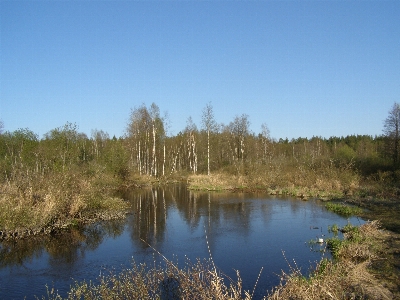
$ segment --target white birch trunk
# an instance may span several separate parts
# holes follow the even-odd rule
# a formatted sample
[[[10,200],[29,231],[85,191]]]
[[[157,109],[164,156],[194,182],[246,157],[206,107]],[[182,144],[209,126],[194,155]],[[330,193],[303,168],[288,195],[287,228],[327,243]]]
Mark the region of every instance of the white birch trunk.
[[[207,130],[207,159],[208,173],[207,173],[209,177],[210,173],[210,152],[209,137],[210,132],[211,131]]]

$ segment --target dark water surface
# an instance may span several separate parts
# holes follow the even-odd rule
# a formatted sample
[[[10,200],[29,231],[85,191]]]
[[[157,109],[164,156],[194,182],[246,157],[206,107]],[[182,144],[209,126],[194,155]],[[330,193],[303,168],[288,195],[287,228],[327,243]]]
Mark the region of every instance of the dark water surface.
[[[321,258],[320,246],[310,247],[309,241],[322,236],[329,237],[328,226],[335,224],[342,226],[349,222],[357,226],[364,222],[356,218],[346,219],[327,211],[319,200],[302,201],[298,199],[274,198],[262,193],[211,193],[187,191],[185,185],[173,185],[162,188],[134,191],[125,195],[126,199],[132,203],[132,213],[124,220],[97,223],[80,230],[77,229],[59,236],[0,244],[0,299],[35,299],[34,295],[39,296],[46,295],[46,285],[57,290],[64,298],[74,281],[89,280],[96,281],[99,275],[129,267],[133,260],[137,263],[145,262],[152,263],[154,259],[162,260],[148,244],[152,246],[169,259],[184,267],[186,257],[194,262],[196,258],[210,258],[207,246],[208,241],[213,259],[217,267],[231,278],[236,279],[236,270],[240,271],[244,289],[252,290],[262,266],[263,270],[256,291],[254,299],[259,298],[278,283],[281,270],[289,271],[287,260],[294,266],[294,262],[307,274],[308,268]]]

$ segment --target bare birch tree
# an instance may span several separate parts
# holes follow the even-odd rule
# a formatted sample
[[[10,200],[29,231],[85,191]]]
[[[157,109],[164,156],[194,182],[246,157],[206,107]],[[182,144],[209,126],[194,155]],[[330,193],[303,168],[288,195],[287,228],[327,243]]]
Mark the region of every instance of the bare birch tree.
[[[102,130],[93,129],[91,135],[92,143],[94,156],[98,159],[104,148],[106,143],[110,138],[108,134]]]
[[[157,105],[153,103],[148,110],[145,105],[144,105],[131,111],[130,119],[127,128],[127,132],[130,148],[132,166],[136,167],[141,175],[144,174],[152,176],[158,176],[158,162],[157,157],[160,156],[161,146],[161,141],[164,131],[163,121],[160,117],[159,109]]]
[[[157,132],[159,128],[160,116],[160,114],[158,106],[154,103],[153,102],[150,108],[150,114],[152,122],[152,127],[153,143],[152,156],[151,173],[152,175],[157,176],[157,165],[156,144],[156,138]]]
[[[187,152],[188,158],[189,168],[195,175],[197,171],[197,160],[196,139],[197,127],[193,122],[193,121],[191,117],[189,117],[187,121],[187,125],[185,129],[185,133],[187,136]]]
[[[162,138],[163,140],[163,159],[162,172],[162,176],[166,175],[165,174],[166,156],[166,142],[168,133],[170,126],[170,120],[168,112],[165,112],[164,115],[163,119],[164,127],[164,133]]]
[[[149,134],[151,120],[150,116],[146,107],[143,105],[138,108],[132,109],[131,112],[129,122],[127,128],[127,134],[129,139],[130,151],[130,159],[132,167],[136,167],[140,175],[144,174],[148,174],[149,170],[148,165],[148,157],[149,153],[148,149],[150,132]]]
[[[244,114],[240,115],[242,116],[236,116],[233,122],[230,123],[229,127],[232,135],[234,139],[234,144],[236,156],[237,160],[241,159],[243,161],[244,157],[245,145],[245,139],[249,134],[249,129],[250,123],[248,119],[248,115]]]
[[[261,126],[261,137],[263,149],[262,156],[262,160],[265,164],[268,151],[268,145],[270,141],[270,131],[266,123],[263,123]]]
[[[207,131],[207,174],[210,175],[210,133],[214,131],[217,127],[217,125],[214,117],[213,108],[211,104],[209,102],[203,110],[202,121],[203,128]]]

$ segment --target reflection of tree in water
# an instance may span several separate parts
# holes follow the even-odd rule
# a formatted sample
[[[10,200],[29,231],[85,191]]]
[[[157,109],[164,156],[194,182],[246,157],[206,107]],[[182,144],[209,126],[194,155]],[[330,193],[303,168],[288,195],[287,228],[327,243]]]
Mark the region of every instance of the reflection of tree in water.
[[[86,250],[96,250],[105,238],[118,236],[123,233],[125,220],[112,220],[110,221],[103,221],[87,225],[81,229],[74,229],[70,230],[69,234],[64,234],[51,241],[46,247],[48,252],[51,256],[48,263],[54,267],[64,264],[70,266],[77,262],[80,258],[84,257]]]
[[[121,235],[123,232],[125,228],[126,220],[124,219],[118,219],[114,220],[111,220],[100,222],[102,230],[103,231],[105,236],[113,238],[115,238]]]
[[[227,226],[229,226],[229,230],[234,231],[243,235],[247,235],[250,229],[250,225],[251,209],[246,205],[242,202],[233,202],[226,204],[222,205],[221,209],[223,214],[223,219]]]
[[[43,250],[44,240],[34,237],[26,240],[14,241],[3,241],[0,245],[0,268],[3,268],[7,266],[18,265],[23,265],[23,264],[27,258],[34,258],[42,256]]]
[[[152,188],[139,192],[133,191],[128,195],[128,199],[131,201],[134,217],[129,219],[129,228],[131,231],[131,237],[133,242],[138,244],[138,246],[144,249],[148,247],[148,244],[155,246],[158,242],[162,242],[164,236],[167,214],[167,210],[165,190],[161,188]]]
[[[131,233],[131,239],[139,248],[146,249],[151,245],[159,249],[165,237],[168,215],[177,210],[181,219],[187,224],[188,228],[192,231],[198,230],[200,226],[204,226],[205,234],[207,234],[207,239],[212,250],[218,239],[220,237],[228,232],[244,237],[250,234],[251,230],[252,218],[254,213],[265,215],[266,221],[271,218],[270,206],[267,202],[256,204],[260,206],[255,209],[246,200],[261,197],[259,195],[243,193],[219,192],[189,191],[185,184],[172,184],[166,186],[141,190],[132,190],[124,197],[131,201],[133,209],[133,215],[129,220],[129,229]]]
[[[195,230],[199,225],[200,219],[200,215],[199,211],[201,207],[203,200],[198,193],[195,193],[191,191],[186,190],[184,191],[180,191],[179,195],[176,199],[176,205],[186,223],[187,223],[190,229]]]
[[[45,244],[46,249],[50,256],[49,259],[49,265],[55,270],[61,270],[64,272],[69,269],[72,270],[73,266],[78,260],[84,256],[84,251],[78,251],[81,249],[83,250],[82,244],[83,244],[85,240],[85,236],[81,230],[71,229],[68,234],[64,234],[50,239],[48,243]]]
[[[107,237],[115,238],[122,234],[124,230],[124,228],[126,221],[124,220],[111,220],[107,221],[104,221],[91,224],[85,227],[84,233],[85,237],[85,241],[84,248],[92,250],[96,249],[103,241]]]
[[[115,220],[111,221],[94,223],[81,228],[71,228],[60,233],[61,234],[32,237],[15,241],[3,241],[0,245],[0,268],[15,265],[22,265],[27,261],[33,258],[38,258],[42,256],[44,249],[49,255],[49,264],[53,266],[64,265],[73,265],[83,256],[86,250],[94,250],[100,245],[107,236],[115,237],[121,234],[124,229],[125,220]]]

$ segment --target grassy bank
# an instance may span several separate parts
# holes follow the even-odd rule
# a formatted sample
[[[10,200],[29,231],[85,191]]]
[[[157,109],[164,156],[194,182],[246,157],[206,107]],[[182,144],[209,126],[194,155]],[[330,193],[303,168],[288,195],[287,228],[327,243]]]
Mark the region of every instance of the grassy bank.
[[[272,195],[286,195],[303,198],[339,199],[354,193],[358,189],[360,180],[357,175],[351,173],[339,176],[326,176],[313,174],[313,177],[294,173],[268,174],[262,174],[256,175],[252,174],[244,175],[233,175],[225,173],[217,173],[209,176],[205,175],[192,175],[188,177],[188,188],[195,190],[205,190],[209,191],[228,190],[261,190],[266,191]]]
[[[346,203],[360,208],[355,214],[369,220],[380,220],[385,228],[395,232],[400,233],[400,221],[398,217],[400,214],[400,203],[397,186],[389,183],[389,179],[362,178],[355,172],[351,170],[342,170],[343,172],[336,170],[321,172],[307,172],[303,169],[303,173],[298,170],[298,172],[276,172],[271,175],[261,174],[257,172],[246,175],[234,175],[223,173],[216,173],[209,176],[205,175],[192,175],[188,177],[188,188],[195,190],[214,191],[229,190],[236,191],[234,190],[253,191],[258,190],[266,192],[272,195],[284,195],[293,197],[297,197],[304,200],[311,198],[321,199],[325,201],[332,200],[339,200]],[[336,207],[336,213],[345,213],[346,205],[341,207]]]
[[[359,227],[347,226],[344,240],[328,241],[328,249],[334,251],[335,260],[322,259],[311,272],[309,276],[305,276],[295,265],[290,267],[291,273],[281,273],[281,284],[265,294],[264,299],[395,299],[400,297],[398,281],[399,271],[393,268],[393,252],[388,251],[394,240],[400,243],[400,237],[382,230],[377,222],[369,222]],[[253,291],[243,291],[239,271],[235,280],[228,278],[218,271],[212,260],[198,261],[193,263],[188,260],[182,268],[173,262],[169,261],[159,254],[164,259],[163,263],[155,263],[151,266],[133,264],[132,268],[117,274],[111,273],[100,277],[97,282],[77,282],[72,286],[66,299],[253,299]],[[41,299],[63,299],[53,290],[49,290],[48,295]]]
[[[23,238],[32,235],[54,232],[63,228],[97,220],[102,220],[124,217],[128,205],[121,199],[112,196],[118,183],[111,177],[106,176],[100,173],[88,175],[68,170],[67,172],[51,173],[46,175],[36,174],[18,174],[18,178],[3,183],[0,187],[0,239]]]
[[[389,232],[381,230],[378,222],[374,221],[358,227],[347,228],[344,240],[333,238],[327,241],[327,247],[332,251],[335,258],[333,261],[324,259],[319,262],[309,277],[304,277],[300,270],[293,266],[290,274],[282,273],[280,286],[276,287],[268,299],[399,299],[400,293],[398,281],[399,277],[399,271],[394,265],[394,255],[392,246],[393,240],[400,242],[400,237]]]

